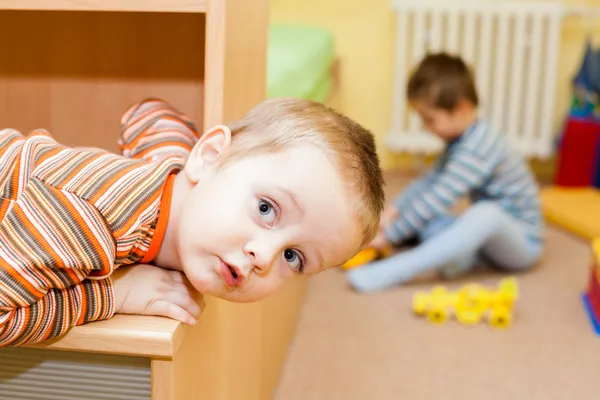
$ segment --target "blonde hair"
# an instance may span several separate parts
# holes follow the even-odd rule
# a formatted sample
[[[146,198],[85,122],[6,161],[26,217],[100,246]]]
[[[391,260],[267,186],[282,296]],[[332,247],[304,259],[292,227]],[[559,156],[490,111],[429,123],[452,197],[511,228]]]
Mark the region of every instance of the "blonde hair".
[[[363,239],[361,247],[369,243],[376,235],[384,202],[383,179],[373,134],[349,118],[320,103],[310,101],[287,98],[278,98],[264,101],[253,108],[241,119],[228,125],[232,133],[231,151],[224,163],[249,154],[279,151],[301,143],[308,143],[326,152],[337,166],[343,178],[358,195],[356,207],[356,216],[362,229]]]

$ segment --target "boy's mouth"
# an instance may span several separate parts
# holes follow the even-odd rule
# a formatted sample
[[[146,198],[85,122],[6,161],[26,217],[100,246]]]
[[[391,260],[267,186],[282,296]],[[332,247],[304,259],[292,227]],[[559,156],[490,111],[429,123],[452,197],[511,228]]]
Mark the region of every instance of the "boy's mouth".
[[[222,260],[220,260],[221,262],[220,274],[222,279],[227,287],[233,288],[237,286],[242,286],[244,278],[239,269],[233,265],[229,264]]]

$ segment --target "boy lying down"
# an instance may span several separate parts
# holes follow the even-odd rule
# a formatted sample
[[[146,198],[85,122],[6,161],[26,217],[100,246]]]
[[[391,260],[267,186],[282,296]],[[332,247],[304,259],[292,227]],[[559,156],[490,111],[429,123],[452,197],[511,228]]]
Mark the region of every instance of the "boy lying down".
[[[11,128],[0,132],[0,346],[14,346],[42,341],[59,336],[74,326],[112,317],[116,312],[165,316],[193,325],[201,312],[201,292],[234,302],[252,302],[266,297],[288,280],[302,274],[310,275],[345,262],[375,237],[384,201],[382,176],[372,134],[353,121],[317,103],[290,99],[271,99],[256,106],[244,118],[228,126],[216,126],[200,136],[190,120],[161,99],[149,99],[131,106],[122,119],[121,156],[98,150],[68,148],[55,142],[46,131],[36,131],[26,137]]]

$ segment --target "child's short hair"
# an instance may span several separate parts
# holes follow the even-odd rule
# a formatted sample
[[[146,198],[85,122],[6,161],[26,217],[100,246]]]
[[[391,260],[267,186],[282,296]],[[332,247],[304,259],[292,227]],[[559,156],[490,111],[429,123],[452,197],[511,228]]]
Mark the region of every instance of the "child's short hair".
[[[460,57],[441,52],[427,55],[423,58],[409,79],[407,87],[407,98],[411,101],[422,101],[430,106],[452,112],[461,100],[467,100],[477,107],[478,101],[475,81],[470,70],[466,64]]]
[[[377,233],[380,216],[384,203],[383,179],[373,134],[349,118],[320,103],[310,101],[287,98],[278,98],[264,101],[253,108],[241,119],[228,125],[232,133],[232,142],[231,151],[224,163],[246,155],[280,150],[303,143],[309,143],[325,151],[338,167],[343,179],[351,185],[358,195],[358,201],[356,205],[356,215],[363,231],[363,246],[371,241]]]

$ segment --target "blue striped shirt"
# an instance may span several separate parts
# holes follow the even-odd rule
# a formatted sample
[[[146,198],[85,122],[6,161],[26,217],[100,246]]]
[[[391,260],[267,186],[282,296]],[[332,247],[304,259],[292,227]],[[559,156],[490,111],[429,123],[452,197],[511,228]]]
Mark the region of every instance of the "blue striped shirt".
[[[414,236],[425,228],[429,222],[443,216],[447,216],[458,201],[466,196],[474,203],[481,201],[495,201],[510,215],[521,223],[527,235],[535,241],[542,241],[544,225],[538,187],[534,176],[522,155],[510,147],[507,139],[484,122],[478,121],[468,128],[462,136],[447,145],[444,151],[430,172],[412,184],[393,201],[400,212],[399,217],[386,231],[387,238],[395,244]]]

